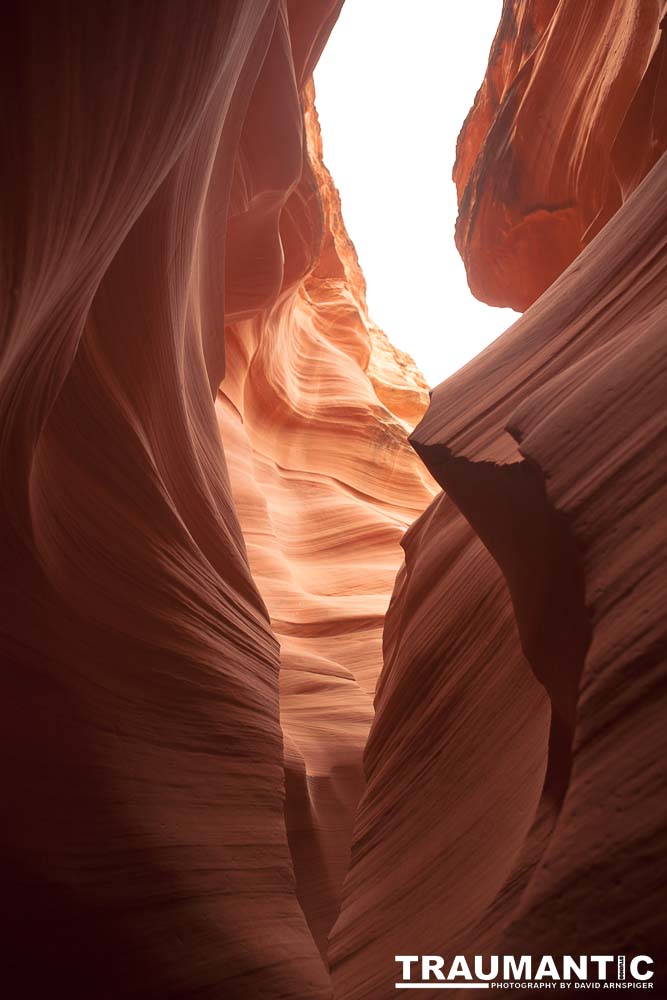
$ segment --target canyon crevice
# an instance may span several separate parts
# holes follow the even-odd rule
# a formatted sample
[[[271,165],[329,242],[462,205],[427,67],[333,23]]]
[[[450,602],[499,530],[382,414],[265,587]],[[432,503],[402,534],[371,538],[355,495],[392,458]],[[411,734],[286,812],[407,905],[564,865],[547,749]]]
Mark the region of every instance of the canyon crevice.
[[[419,371],[369,317],[364,279],[323,154],[312,75],[343,0],[242,0],[74,5],[9,3],[2,77],[3,108],[0,410],[2,591],[3,980],[8,993],[31,998],[66,991],[71,998],[385,1000],[395,994],[396,954],[649,954],[665,976],[660,898],[666,825],[660,697],[664,696],[667,469],[667,130],[666,8],[662,0],[506,0],[485,79],[460,135],[454,171],[460,207],[456,238],[474,295],[527,311],[503,336],[431,393]]]

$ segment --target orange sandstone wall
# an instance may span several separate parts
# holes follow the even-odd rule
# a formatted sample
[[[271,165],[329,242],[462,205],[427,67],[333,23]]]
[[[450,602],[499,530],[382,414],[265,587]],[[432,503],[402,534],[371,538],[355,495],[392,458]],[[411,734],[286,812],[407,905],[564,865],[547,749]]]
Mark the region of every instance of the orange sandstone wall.
[[[302,176],[284,211],[286,270],[297,261],[305,273],[289,276],[277,298],[252,317],[231,323],[225,335],[227,370],[215,403],[235,500],[253,576],[266,603],[281,649],[280,714],[284,737],[287,781],[286,817],[299,898],[323,955],[339,903],[340,887],[348,864],[352,822],[363,783],[362,755],[372,718],[372,698],[382,663],[382,631],[385,611],[402,556],[402,533],[431,500],[437,487],[408,443],[407,434],[427,408],[428,390],[410,358],[395,349],[369,318],[365,300],[365,282],[343,223],[338,194],[322,160],[322,147],[311,82],[305,89],[306,156]]]
[[[320,951],[337,906],[380,652],[382,618],[400,557],[400,532],[434,494],[426,473],[406,445],[407,430],[423,412],[427,388],[409,361],[394,351],[366,316],[362,277],[343,228],[335,192],[318,156],[318,133],[307,81],[340,6],[338,0],[234,0],[221,3],[141,2],[111,4],[11,3],[4,12],[3,115],[0,417],[2,558],[2,914],[3,984],[10,994],[33,997],[56,991],[87,998],[327,998],[332,990]]]
[[[222,3],[141,0],[130,4],[11,3],[5,13],[0,299],[1,621],[3,984],[11,995],[174,1000],[197,998],[383,999],[394,995],[395,954],[433,952],[660,953],[664,820],[658,769],[665,752],[655,696],[664,680],[664,434],[667,225],[662,10],[660,2],[507,2],[487,77],[459,142],[460,244],[476,293],[523,308],[549,289],[503,337],[428,398],[421,375],[369,320],[362,277],[323,157],[309,78],[339,10],[340,0],[232,0]],[[444,489],[412,524],[382,638],[383,614],[400,559],[401,533],[434,497],[426,466]]]
[[[665,155],[605,229],[527,313],[480,356],[436,389],[426,415],[412,436],[412,443],[447,493],[436,499],[405,535],[406,565],[397,581],[385,628],[385,665],[376,696],[376,715],[366,752],[367,790],[360,805],[350,867],[330,954],[337,998],[390,998],[398,954],[647,954],[654,957],[657,983],[664,977],[664,922],[658,888],[664,878],[667,819],[661,774],[666,745],[660,705],[667,665],[664,599],[667,492],[664,401],[667,396],[664,332],[667,321],[667,160]]]
[[[367,786],[357,814],[350,867],[330,949],[335,996],[341,1000],[389,1000],[400,972],[394,955],[645,954],[653,956],[657,988],[665,976],[664,923],[658,888],[665,876],[666,807],[660,771],[667,748],[658,705],[665,688],[667,633],[664,610],[667,456],[665,329],[667,325],[667,154],[663,154],[665,88],[660,3],[506,3],[486,78],[459,140],[456,172],[460,194],[459,243],[473,290],[488,301],[528,308],[524,316],[473,361],[433,391],[430,407],[410,439],[443,490],[404,537],[406,564],[399,574],[385,624],[384,659],[365,759]]]
[[[487,73],[459,137],[454,175],[460,204],[455,237],[473,294],[485,302],[522,311],[538,298],[602,228],[667,148],[667,6],[660,0],[505,0],[501,21],[491,51]]]

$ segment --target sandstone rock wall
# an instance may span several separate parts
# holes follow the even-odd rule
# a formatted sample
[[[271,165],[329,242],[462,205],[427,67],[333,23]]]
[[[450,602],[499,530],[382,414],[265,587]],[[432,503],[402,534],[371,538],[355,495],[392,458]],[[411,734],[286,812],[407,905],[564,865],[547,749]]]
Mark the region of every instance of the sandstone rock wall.
[[[385,665],[376,696],[376,714],[366,753],[368,787],[359,808],[352,861],[330,950],[337,997],[390,997],[394,954],[570,954],[575,941],[577,954],[648,954],[656,959],[656,977],[663,976],[664,920],[656,894],[664,871],[665,803],[661,775],[665,744],[659,697],[665,682],[665,511],[667,507],[664,332],[667,321],[667,157],[663,157],[605,229],[527,313],[480,356],[436,389],[426,415],[411,440],[446,492],[412,526],[405,537],[406,565],[397,582],[385,629]]]
[[[372,717],[372,697],[382,664],[382,633],[384,614],[402,556],[400,541],[406,528],[432,499],[437,487],[407,442],[407,436],[428,403],[427,387],[411,360],[396,350],[367,315],[364,279],[342,220],[339,197],[324,163],[311,83],[304,89],[306,142],[303,174],[281,217],[286,270],[299,262],[304,273],[287,278],[278,298],[251,317],[232,323],[225,332],[226,374],[217,397],[216,409],[237,509],[253,576],[267,605],[281,649],[280,708],[287,767],[287,827],[296,871],[298,895],[323,955],[327,948],[327,936],[338,910],[341,884],[348,864],[352,822],[363,783],[362,755]],[[307,205],[308,225],[300,217],[297,244],[294,221]],[[230,226],[245,229],[235,217]]]
[[[350,868],[330,949],[336,997],[375,1000],[392,997],[396,954],[647,954],[655,957],[656,984],[664,974],[664,921],[656,892],[663,876],[667,818],[660,774],[666,745],[657,707],[665,686],[666,477],[667,175],[663,8],[657,3],[542,3],[506,2],[484,82],[461,134],[455,171],[461,201],[457,237],[473,292],[490,302],[530,309],[501,338],[438,388],[411,442],[444,490],[405,535],[406,563],[398,578],[385,626],[385,664],[376,695],[376,714],[366,751],[367,790],[359,804]]]
[[[343,227],[335,191],[319,157],[317,125],[307,82],[340,6],[339,1],[147,2],[114,4],[16,3],[4,11],[2,204],[2,596],[3,974],[8,992],[33,997],[62,986],[72,997],[329,997],[329,976],[320,952],[337,906],[380,654],[382,619],[400,557],[400,533],[435,492],[405,438],[426,404],[424,380],[367,319],[362,277]]]
[[[175,1000],[194,997],[380,1000],[395,995],[396,953],[648,953],[660,957],[664,828],[658,695],[664,689],[665,327],[667,323],[664,5],[656,0],[508,0],[487,73],[458,145],[459,243],[476,295],[529,310],[502,338],[428,397],[422,377],[367,316],[363,278],[323,156],[310,78],[341,0],[247,0],[74,4],[10,3],[4,19],[0,390],[2,672],[2,976],[8,995]]]
[[[538,298],[603,227],[667,148],[667,5],[661,0],[506,0],[484,80],[459,137],[454,175],[460,203],[455,238],[467,269],[471,290],[480,300],[522,311]]]

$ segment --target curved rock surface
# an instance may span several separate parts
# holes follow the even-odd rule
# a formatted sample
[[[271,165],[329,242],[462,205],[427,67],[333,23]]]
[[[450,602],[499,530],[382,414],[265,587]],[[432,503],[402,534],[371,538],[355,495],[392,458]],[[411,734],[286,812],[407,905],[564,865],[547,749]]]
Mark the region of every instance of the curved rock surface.
[[[336,193],[318,155],[318,133],[307,82],[340,6],[339,0],[265,0],[192,4],[166,0],[108,5],[13,4],[4,12],[2,230],[2,596],[3,972],[7,991],[38,997],[62,986],[72,998],[329,997],[331,984],[321,954],[344,870],[380,651],[382,619],[401,554],[399,536],[435,491],[406,438],[428,399],[423,380],[367,318],[362,277],[342,224]]]
[[[422,377],[368,317],[363,279],[323,156],[310,78],[342,0],[232,0],[12,4],[4,11],[2,206],[0,395],[2,671],[2,976],[7,995],[34,997],[65,991],[75,999],[381,1000],[394,995],[397,953],[661,953],[664,816],[658,693],[665,687],[664,577],[667,219],[664,6],[659,0],[508,0],[484,85],[461,135],[456,172],[461,199],[458,239],[477,295],[530,310],[495,344],[428,396]]]
[[[306,156],[302,178],[287,204],[281,225],[300,225],[298,251],[308,270],[265,309],[228,327],[225,337],[227,370],[216,405],[236,505],[253,576],[266,603],[281,648],[280,713],[285,742],[287,778],[287,828],[296,870],[298,896],[323,955],[339,903],[340,888],[349,860],[352,820],[363,785],[362,755],[372,717],[372,697],[382,664],[383,618],[402,554],[399,542],[405,530],[431,500],[437,488],[408,444],[407,433],[427,408],[427,386],[409,358],[396,350],[368,317],[363,276],[343,224],[338,194],[322,161],[321,141],[311,83],[305,90]],[[308,228],[298,215],[308,208]]]
[[[656,887],[664,877],[667,818],[660,774],[666,743],[658,722],[657,692],[664,692],[667,640],[664,611],[667,430],[664,331],[667,321],[667,162],[664,4],[650,3],[506,3],[484,82],[459,139],[455,172],[460,201],[457,239],[474,293],[492,303],[530,309],[505,335],[437,389],[411,441],[444,491],[404,536],[405,557],[384,627],[384,667],[375,697],[376,714],[365,755],[367,787],[358,809],[350,868],[330,949],[335,996],[347,1000],[388,1000],[400,975],[394,955],[645,954],[654,956],[656,984],[664,975],[664,923]]]
[[[658,888],[665,876],[664,842],[667,824],[662,773],[665,746],[657,692],[664,693],[667,639],[664,609],[667,434],[664,332],[667,321],[667,153],[602,232],[528,312],[489,348],[434,391],[430,408],[410,440],[447,493],[436,500],[405,535],[406,567],[397,582],[385,629],[385,666],[376,695],[376,715],[366,752],[367,788],[357,819],[351,866],[331,944],[336,997],[376,1000],[394,995],[395,954],[646,954],[654,957],[656,983],[664,976],[664,925]]]
[[[602,228],[667,148],[667,4],[659,0],[507,0],[491,51],[487,73],[459,138],[454,175],[460,204],[455,239],[463,259],[472,293],[482,301],[523,311],[542,294]]]

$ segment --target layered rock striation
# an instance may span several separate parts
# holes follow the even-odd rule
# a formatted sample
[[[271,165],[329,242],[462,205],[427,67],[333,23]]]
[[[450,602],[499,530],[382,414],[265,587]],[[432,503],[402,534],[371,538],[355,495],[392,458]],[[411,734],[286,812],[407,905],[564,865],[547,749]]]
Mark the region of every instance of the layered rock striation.
[[[407,561],[397,580],[385,627],[385,666],[375,695],[376,714],[365,753],[367,789],[359,805],[350,868],[329,950],[336,997],[373,1000],[393,996],[397,954],[479,955],[646,954],[653,957],[657,984],[664,975],[664,923],[656,893],[663,871],[667,818],[661,780],[665,741],[659,723],[658,692],[664,695],[667,639],[664,611],[667,428],[664,332],[667,321],[667,156],[664,151],[664,43],[661,4],[506,3],[484,83],[459,139],[457,166],[460,206],[457,237],[474,293],[493,303],[531,308],[500,339],[434,391],[429,409],[410,440],[444,491],[409,529],[403,542]]]
[[[664,330],[667,323],[667,191],[664,7],[659,0],[507,1],[484,83],[460,138],[455,172],[461,201],[457,238],[474,292],[490,301],[530,309],[507,333],[431,395],[409,357],[396,350],[368,316],[364,281],[322,153],[311,77],[341,0],[241,0],[194,4],[145,1],[110,5],[11,3],[5,13],[0,299],[1,602],[3,985],[12,996],[66,992],[73,998],[379,1000],[395,995],[396,954],[651,954],[658,962],[664,937],[659,906],[665,824],[658,695],[664,688],[664,512],[667,507]]]
[[[459,137],[454,175],[460,206],[455,239],[464,261],[471,290],[480,300],[522,311],[535,301],[599,232],[667,148],[667,5],[661,0],[507,0],[492,48],[486,75]]]
[[[267,606],[281,650],[280,714],[285,743],[287,787],[286,819],[297,881],[297,893],[322,953],[326,954],[327,936],[338,909],[341,883],[348,864],[352,822],[363,783],[362,756],[372,716],[372,697],[382,664],[382,630],[385,611],[401,557],[400,541],[406,528],[431,500],[437,488],[407,442],[407,434],[424,412],[428,399],[426,384],[410,359],[396,350],[367,315],[364,278],[342,220],[339,197],[324,163],[311,83],[304,90],[305,140],[303,175],[284,209],[286,268],[295,267],[289,228],[299,221],[299,251],[303,272],[286,279],[280,295],[251,317],[231,322],[225,333],[226,375],[217,397],[216,408],[235,501],[253,575]]]
[[[337,196],[322,161],[309,77],[340,6],[339,0],[257,0],[192,5],[169,1],[110,5],[10,4],[5,22],[2,194],[2,593],[3,974],[7,990],[32,997],[62,986],[72,997],[329,997],[331,983],[321,953],[337,908],[377,674],[383,614],[401,557],[400,534],[435,492],[428,475],[407,445],[407,435],[427,403],[425,382],[367,318],[362,276],[343,226]]]
[[[663,158],[605,229],[524,317],[470,364],[435,390],[429,410],[411,440],[447,493],[438,498],[405,535],[406,565],[398,580],[385,628],[385,665],[376,696],[376,714],[366,753],[368,787],[359,809],[351,864],[331,953],[337,995],[362,999],[391,996],[394,954],[570,954],[633,954],[651,954],[661,977],[663,922],[656,894],[664,864],[665,807],[661,776],[664,742],[657,697],[665,683],[665,510],[667,505],[664,334],[667,312],[667,159]]]

